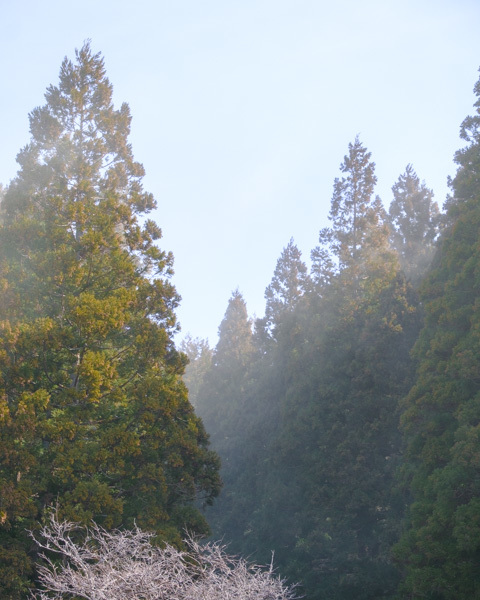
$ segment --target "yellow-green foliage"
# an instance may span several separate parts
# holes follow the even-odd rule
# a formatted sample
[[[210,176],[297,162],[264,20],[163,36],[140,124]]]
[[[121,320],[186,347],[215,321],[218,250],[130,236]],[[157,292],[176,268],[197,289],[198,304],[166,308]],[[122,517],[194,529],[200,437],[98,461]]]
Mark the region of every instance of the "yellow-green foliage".
[[[173,257],[159,248],[160,228],[142,217],[156,206],[153,197],[142,189],[143,167],[134,161],[128,141],[130,116],[127,104],[116,111],[111,103],[112,87],[106,77],[102,58],[92,53],[88,43],[76,53],[76,62],[63,61],[59,86],[47,88],[45,105],[30,114],[32,141],[18,155],[20,170],[3,197],[0,233],[0,525],[0,597],[22,598],[32,570],[31,542],[26,532],[41,523],[46,507],[55,504],[61,517],[86,523],[92,519],[107,527],[140,525],[177,542],[184,528],[205,533],[207,524],[193,505],[200,495],[208,503],[219,491],[218,460],[207,448],[207,435],[192,409],[181,377],[186,359],[176,351],[172,338],[178,296],[169,279]]]

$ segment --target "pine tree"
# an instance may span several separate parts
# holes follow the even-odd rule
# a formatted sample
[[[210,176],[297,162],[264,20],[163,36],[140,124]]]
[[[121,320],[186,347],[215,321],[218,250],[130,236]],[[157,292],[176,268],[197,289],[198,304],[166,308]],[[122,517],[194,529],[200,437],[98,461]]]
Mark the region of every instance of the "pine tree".
[[[199,390],[197,401],[197,407],[198,413],[202,418],[212,438],[213,445],[221,455],[229,454],[229,449],[237,435],[241,435],[240,422],[244,420],[244,407],[245,399],[244,394],[248,379],[247,375],[254,356],[252,323],[248,316],[245,300],[240,292],[236,289],[229,300],[225,315],[219,327],[219,338],[214,351],[210,370],[205,374],[204,383]]]
[[[339,273],[344,273],[343,280],[347,286],[353,287],[356,295],[366,288],[375,293],[385,276],[393,277],[397,263],[388,243],[388,229],[385,212],[378,196],[374,196],[374,191],[377,180],[375,173],[375,164],[371,159],[371,154],[362,144],[357,136],[353,144],[349,143],[349,151],[340,167],[344,176],[334,180],[334,189],[329,216],[332,225],[321,230],[319,237],[320,245],[312,251],[313,273],[316,285],[321,287],[331,279],[335,270],[332,266],[336,264]],[[374,283],[379,278],[379,284]]]
[[[182,352],[187,355],[188,361],[183,379],[189,391],[189,399],[193,406],[196,407],[198,395],[205,381],[205,377],[212,367],[213,351],[210,347],[207,339],[193,338],[188,334],[182,341],[179,347]]]
[[[398,253],[401,266],[406,276],[415,285],[419,283],[425,274],[431,262],[435,249],[435,242],[439,232],[440,224],[440,215],[437,203],[433,201],[433,193],[419,178],[410,164],[392,188],[394,198],[390,204],[389,213],[392,246]]]
[[[403,591],[406,597],[420,597],[435,600],[465,600],[480,597],[480,573],[478,568],[480,553],[480,464],[479,460],[480,418],[480,384],[478,376],[480,349],[480,320],[478,308],[480,295],[480,251],[478,242],[480,231],[480,181],[478,168],[480,164],[480,80],[475,86],[477,114],[466,118],[461,127],[461,137],[470,144],[455,155],[459,169],[452,183],[454,196],[449,203],[447,218],[449,225],[442,237],[432,270],[422,288],[422,299],[425,306],[425,325],[413,351],[418,363],[417,379],[405,402],[402,421],[408,447],[404,470],[406,479],[413,496],[408,526],[395,552],[406,571]]]
[[[478,195],[480,187],[480,85],[480,78],[475,85],[474,90],[477,99],[474,104],[477,114],[466,117],[462,123],[460,129],[460,138],[466,142],[465,146],[456,152],[455,157],[455,161],[459,166],[456,176],[452,184],[454,195],[451,203],[461,203],[465,201],[478,199]]]
[[[240,550],[238,542],[242,537],[245,530],[245,523],[255,506],[256,459],[259,447],[264,447],[264,408],[256,379],[259,368],[259,354],[255,348],[251,322],[243,296],[237,289],[229,300],[225,315],[219,327],[219,338],[214,354],[212,368],[206,376],[198,396],[197,409],[211,437],[212,446],[221,457],[223,488],[221,494],[214,506],[208,508],[206,514],[215,536],[233,544],[232,548],[235,553]]]
[[[292,237],[288,245],[284,248],[277,262],[271,282],[265,291],[266,306],[264,318],[257,320],[256,327],[258,337],[271,337],[275,338],[278,333],[277,329],[285,318],[293,312],[307,292],[311,290],[312,284],[307,268],[301,257],[301,252],[295,244]]]
[[[251,359],[251,355],[253,351],[252,342],[252,323],[248,316],[246,304],[242,295],[237,288],[233,293],[229,300],[225,315],[218,329],[219,337],[215,350],[213,359],[216,367],[221,369],[232,367],[245,369]]]
[[[2,597],[19,598],[32,571],[31,545],[25,530],[35,528],[50,503],[58,504],[59,517],[87,523],[92,519],[106,527],[139,525],[175,542],[184,528],[206,532],[206,522],[192,504],[201,496],[208,502],[219,492],[218,459],[207,447],[207,436],[189,401],[181,378],[186,358],[175,349],[172,334],[176,331],[175,311],[179,298],[170,280],[173,258],[156,245],[162,233],[155,223],[142,217],[155,207],[155,199],[142,188],[143,167],[134,160],[128,139],[131,119],[127,104],[115,111],[112,102],[112,87],[105,73],[104,60],[86,44],[76,54],[76,62],[65,59],[61,65],[59,85],[47,88],[45,105],[30,113],[31,142],[18,154],[19,173],[8,188],[2,203],[2,223],[0,233],[0,390],[0,586]]]
[[[395,491],[395,472],[401,453],[401,441],[398,431],[398,403],[408,389],[412,374],[409,352],[418,329],[418,316],[414,308],[414,294],[399,274],[392,282],[387,281],[373,302],[354,304],[343,286],[334,286],[298,318],[297,344],[282,349],[289,361],[284,369],[287,375],[282,403],[282,417],[276,441],[272,446],[269,464],[271,472],[263,478],[268,482],[255,523],[259,539],[267,539],[276,549],[277,562],[283,574],[303,583],[309,599],[348,598],[389,598],[394,591],[398,580],[398,573],[391,559],[389,545],[396,539],[403,506]],[[283,510],[282,527],[277,533],[274,516]]]
[[[398,403],[411,385],[412,367],[409,351],[418,332],[419,315],[415,308],[415,294],[399,271],[394,253],[390,250],[384,212],[370,187],[364,195],[363,214],[357,201],[357,244],[352,257],[351,222],[342,224],[340,194],[334,194],[327,245],[321,248],[324,270],[321,285],[315,271],[315,290],[300,284],[298,274],[307,272],[292,242],[279,259],[267,300],[274,343],[265,344],[248,373],[249,385],[238,404],[257,416],[254,426],[245,427],[238,415],[229,425],[235,432],[235,451],[223,465],[224,488],[221,500],[213,508],[216,535],[224,536],[236,553],[251,555],[260,562],[267,560],[273,548],[281,573],[301,583],[308,599],[387,598],[393,594],[400,574],[391,560],[390,546],[396,538],[403,511],[403,499],[396,494],[394,476],[401,452],[401,439],[398,429]],[[341,240],[345,240],[345,261],[336,254]],[[372,178],[374,163],[358,161]],[[352,154],[364,155],[364,149],[351,145]],[[232,456],[243,456],[232,469]],[[350,179],[361,180],[358,172]],[[329,268],[336,261],[340,269]]]
[[[320,232],[320,246],[312,252],[315,292],[283,326],[280,342],[275,349],[274,362],[281,365],[282,390],[276,401],[281,407],[280,423],[275,440],[270,440],[268,457],[261,462],[263,489],[257,509],[250,519],[250,529],[256,532],[255,541],[265,552],[261,539],[267,539],[276,549],[279,566],[284,574],[303,582],[309,598],[385,598],[392,594],[398,580],[398,572],[391,560],[389,546],[396,537],[403,506],[394,490],[394,475],[401,451],[401,441],[398,431],[398,402],[408,389],[412,373],[409,351],[418,331],[419,316],[415,308],[415,294],[399,271],[396,257],[389,244],[386,216],[379,198],[374,196],[375,174],[371,156],[357,138],[341,166],[344,177],[335,181],[330,214],[331,226]],[[282,514],[282,529],[277,528],[273,515]]]

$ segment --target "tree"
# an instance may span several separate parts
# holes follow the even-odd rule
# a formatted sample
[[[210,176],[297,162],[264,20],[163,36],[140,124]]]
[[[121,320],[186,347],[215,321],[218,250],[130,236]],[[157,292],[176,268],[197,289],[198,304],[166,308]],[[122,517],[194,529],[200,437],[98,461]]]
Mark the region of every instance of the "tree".
[[[163,547],[152,545],[156,537],[139,529],[108,532],[93,523],[83,534],[83,539],[79,539],[79,527],[70,522],[59,522],[53,514],[41,531],[41,537],[37,542],[44,552],[44,563],[39,569],[41,589],[33,596],[39,600],[64,600],[81,597],[90,600],[193,600],[210,600],[268,598],[272,600],[292,600],[295,596],[293,587],[287,586],[284,581],[274,575],[272,565],[267,569],[247,564],[244,560],[228,556],[223,545],[212,543],[201,545],[193,538],[186,540],[187,551],[180,551],[168,544]],[[53,554],[61,558],[62,562],[58,565],[58,559],[50,558]]]
[[[413,371],[409,353],[418,332],[420,316],[416,308],[416,294],[399,270],[396,258],[389,246],[385,216],[376,198],[365,202],[363,222],[358,204],[355,256],[340,262],[337,242],[351,240],[337,219],[340,197],[334,194],[331,214],[333,226],[328,232],[328,244],[319,250],[324,268],[321,284],[315,271],[315,290],[306,277],[300,254],[292,241],[278,261],[267,300],[273,335],[257,354],[240,389],[227,371],[223,379],[233,390],[223,401],[241,409],[228,414],[221,429],[228,441],[218,450],[222,458],[224,489],[219,502],[209,512],[214,533],[229,541],[234,551],[263,562],[273,547],[281,573],[300,583],[309,599],[386,598],[393,596],[400,574],[392,562],[390,548],[397,538],[405,501],[395,488],[395,474],[403,447],[398,428],[398,404],[411,386]]]
[[[245,505],[242,520],[229,507],[226,536],[235,535],[235,550],[264,560],[269,547],[274,547],[282,573],[302,583],[309,599],[387,598],[393,595],[400,576],[389,551],[397,536],[405,502],[395,489],[395,474],[403,446],[398,429],[398,404],[411,385],[413,370],[409,352],[419,329],[419,313],[416,309],[416,295],[399,270],[396,258],[390,247],[385,212],[373,194],[375,177],[370,155],[357,139],[341,167],[346,177],[335,181],[330,217],[332,225],[320,233],[321,246],[314,251],[314,293],[300,294],[290,310],[279,310],[275,344],[267,348],[262,361],[273,376],[263,388],[256,381],[255,396],[258,404],[269,407],[269,422],[275,425],[262,431],[261,444],[248,443],[256,455],[250,466],[249,493],[255,500]],[[234,529],[235,519],[244,527]],[[225,475],[225,492],[230,483]]]
[[[440,222],[440,215],[437,203],[433,201],[433,192],[419,179],[410,163],[392,188],[394,197],[389,207],[389,219],[391,230],[391,239],[392,245],[399,255],[400,264],[407,277],[415,284],[419,283],[425,274],[431,262],[435,249],[435,242],[439,232]]]
[[[75,64],[66,58],[61,65],[59,85],[47,88],[45,105],[30,113],[31,142],[17,155],[21,170],[8,188],[3,201],[0,235],[0,288],[3,294],[0,309],[0,524],[0,585],[3,597],[20,598],[32,569],[31,544],[24,531],[35,527],[52,501],[58,502],[60,517],[82,522],[97,521],[106,527],[139,525],[157,532],[172,542],[180,542],[180,532],[186,525],[193,531],[207,531],[206,522],[192,504],[201,496],[209,503],[219,490],[218,459],[207,447],[207,436],[189,401],[182,377],[186,358],[175,349],[172,334],[176,331],[175,311],[179,298],[170,280],[173,256],[157,247],[161,232],[154,222],[142,217],[156,206],[154,198],[142,188],[143,167],[134,161],[128,140],[131,118],[127,104],[116,111],[112,104],[112,87],[106,76],[103,59],[86,44],[76,54]]]
[[[459,167],[455,178],[452,183],[452,187],[454,192],[454,196],[449,204],[462,203],[469,200],[477,200],[480,187],[480,78],[474,86],[474,92],[477,97],[474,107],[476,107],[476,114],[467,116],[462,123],[460,129],[460,138],[466,142],[465,146],[456,152],[455,157],[455,161]]]
[[[371,154],[362,144],[357,136],[353,144],[349,144],[349,151],[340,167],[344,176],[334,180],[334,189],[329,216],[332,225],[321,230],[319,237],[320,245],[312,251],[313,272],[316,283],[322,286],[331,279],[334,270],[332,266],[336,263],[339,273],[345,272],[344,281],[353,287],[357,296],[364,287],[365,281],[372,292],[375,287],[375,279],[393,275],[396,268],[395,259],[388,242],[388,228],[386,222],[386,215],[379,197],[373,195],[377,179],[375,173],[375,163],[371,161]]]
[[[213,357],[213,351],[210,347],[207,340],[199,338],[193,338],[188,334],[182,341],[180,345],[180,350],[185,353],[189,361],[186,367],[183,379],[189,391],[189,399],[193,406],[196,407],[198,395],[204,383],[206,375],[211,369]]]
[[[228,304],[224,317],[219,327],[219,338],[215,350],[213,359],[215,366],[221,369],[227,365],[235,365],[236,368],[245,368],[251,359],[251,355],[253,351],[252,342],[252,323],[248,316],[245,300],[238,289],[233,292]]]
[[[205,375],[203,384],[200,388],[197,398],[197,409],[211,437],[213,446],[219,453],[223,461],[233,460],[236,453],[235,441],[242,435],[248,413],[246,409],[246,396],[249,383],[248,376],[250,367],[254,358],[252,323],[248,316],[246,304],[241,293],[236,289],[229,300],[225,315],[219,327],[219,338],[215,349],[211,368]]]
[[[284,248],[277,262],[271,282],[265,291],[266,306],[264,318],[257,320],[256,328],[260,338],[263,330],[263,337],[276,336],[276,330],[288,313],[292,313],[300,301],[311,288],[311,282],[306,265],[302,260],[300,251],[291,237],[288,245]]]
[[[256,463],[259,447],[264,448],[266,433],[265,420],[269,427],[274,425],[273,420],[265,417],[264,399],[257,379],[263,368],[262,357],[255,347],[251,321],[248,316],[246,303],[237,289],[229,300],[225,315],[219,327],[219,336],[210,372],[206,375],[198,396],[197,409],[211,437],[212,446],[221,458],[223,487],[222,493],[214,505],[206,509],[206,516],[215,536],[234,542],[234,552],[238,552],[238,546],[235,542],[244,532],[244,523],[256,501],[254,480],[256,476]]]
[[[425,309],[425,325],[414,348],[414,355],[418,363],[416,382],[405,400],[402,418],[403,430],[408,444],[404,470],[405,480],[413,495],[408,524],[395,553],[405,570],[404,597],[419,597],[435,600],[463,600],[479,597],[480,577],[478,566],[480,551],[480,477],[479,454],[480,382],[478,376],[478,365],[480,353],[480,320],[478,308],[480,295],[480,251],[478,242],[480,230],[480,180],[477,172],[480,161],[480,81],[475,85],[477,114],[466,118],[461,126],[461,136],[470,144],[454,156],[459,168],[452,183],[454,196],[449,203],[447,217],[449,225],[442,235],[432,269],[421,289],[421,294]]]

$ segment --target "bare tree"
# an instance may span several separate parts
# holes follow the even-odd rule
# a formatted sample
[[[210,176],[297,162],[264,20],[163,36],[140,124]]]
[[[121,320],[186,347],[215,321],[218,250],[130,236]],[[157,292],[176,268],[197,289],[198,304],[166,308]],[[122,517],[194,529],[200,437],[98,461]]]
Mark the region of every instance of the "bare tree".
[[[267,569],[248,564],[242,559],[229,556],[225,553],[225,546],[215,543],[201,544],[189,537],[186,541],[187,551],[180,551],[167,544],[161,548],[152,544],[153,534],[136,529],[132,531],[106,531],[95,524],[88,528],[82,528],[72,522],[59,522],[53,512],[47,524],[40,531],[40,539],[35,539],[42,550],[43,564],[38,567],[40,585],[41,589],[31,596],[37,600],[65,600],[69,599],[106,600],[291,600],[295,598],[294,588],[274,574],[272,565]]]

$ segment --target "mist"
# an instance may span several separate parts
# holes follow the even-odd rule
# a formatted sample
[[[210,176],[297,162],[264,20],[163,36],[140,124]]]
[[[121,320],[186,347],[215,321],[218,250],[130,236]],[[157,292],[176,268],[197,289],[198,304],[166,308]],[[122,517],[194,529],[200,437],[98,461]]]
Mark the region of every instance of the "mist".
[[[269,566],[274,552],[275,569],[308,600],[396,600],[400,599],[467,600],[477,597],[480,581],[479,399],[480,145],[480,82],[474,83],[480,50],[477,3],[408,3],[396,8],[374,0],[362,5],[346,0],[328,7],[316,2],[249,2],[230,7],[221,2],[139,3],[83,3],[80,13],[51,0],[41,6],[8,5],[4,12],[5,80],[13,83],[0,100],[3,137],[0,185],[0,596],[23,600],[37,582],[43,560],[28,534],[45,523],[55,501],[59,517],[104,532],[144,530],[147,537],[181,550],[184,532],[227,544],[229,553]],[[52,83],[61,63],[59,88]],[[219,592],[215,577],[208,595]]]
[[[218,500],[205,511],[215,539],[224,539],[234,552],[264,564],[273,550],[280,573],[298,584],[307,599],[354,598],[395,598],[404,585],[404,572],[410,555],[402,555],[402,531],[407,527],[412,490],[402,476],[410,465],[406,448],[412,442],[405,427],[409,413],[408,402],[417,381],[415,349],[424,330],[423,304],[434,258],[437,264],[459,201],[451,200],[448,214],[440,212],[433,193],[409,163],[392,186],[393,199],[387,212],[376,193],[377,177],[372,154],[358,136],[349,145],[334,182],[327,227],[319,229],[319,244],[311,249],[309,269],[292,237],[284,248],[265,292],[265,313],[260,318],[249,315],[245,299],[238,288],[232,293],[218,331],[218,344],[212,349],[206,340],[189,338],[180,346],[190,359],[185,376],[191,399],[210,436],[211,446],[220,455],[223,489]]]

